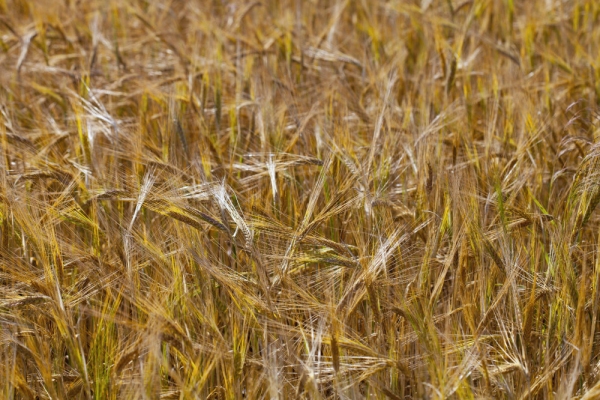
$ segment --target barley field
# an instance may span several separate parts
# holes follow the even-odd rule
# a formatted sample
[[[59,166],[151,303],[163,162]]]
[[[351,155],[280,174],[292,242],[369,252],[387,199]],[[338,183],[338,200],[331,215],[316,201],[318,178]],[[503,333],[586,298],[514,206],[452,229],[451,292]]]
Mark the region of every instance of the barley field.
[[[0,399],[600,399],[600,195],[600,1],[591,0],[0,0]]]

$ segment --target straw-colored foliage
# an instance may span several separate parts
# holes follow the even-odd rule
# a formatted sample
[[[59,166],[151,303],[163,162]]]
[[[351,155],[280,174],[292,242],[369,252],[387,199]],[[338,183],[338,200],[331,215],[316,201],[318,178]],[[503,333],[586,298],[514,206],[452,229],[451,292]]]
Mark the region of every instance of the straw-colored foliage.
[[[490,398],[523,399],[596,398],[600,392],[600,213],[595,209],[600,199],[600,3],[596,0],[258,0],[0,0],[0,399],[323,399]]]

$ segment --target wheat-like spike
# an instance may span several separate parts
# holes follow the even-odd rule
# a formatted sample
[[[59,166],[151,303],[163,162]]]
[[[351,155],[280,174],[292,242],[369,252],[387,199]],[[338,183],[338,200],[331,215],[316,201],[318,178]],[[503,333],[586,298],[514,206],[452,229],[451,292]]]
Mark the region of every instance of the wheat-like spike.
[[[228,194],[224,183],[222,183],[213,187],[213,195],[217,203],[221,209],[226,210],[237,226],[242,232],[244,236],[246,246],[249,248],[252,247],[253,235],[251,230],[243,218],[233,204]]]

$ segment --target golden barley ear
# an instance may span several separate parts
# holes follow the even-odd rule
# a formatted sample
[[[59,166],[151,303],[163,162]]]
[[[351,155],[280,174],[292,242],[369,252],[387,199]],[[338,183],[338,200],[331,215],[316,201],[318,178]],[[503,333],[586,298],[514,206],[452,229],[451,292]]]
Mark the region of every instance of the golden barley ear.
[[[347,0],[113,1],[0,0],[0,399],[262,399],[362,399],[597,398],[599,390],[600,224],[599,103],[600,3],[596,0],[417,1]]]

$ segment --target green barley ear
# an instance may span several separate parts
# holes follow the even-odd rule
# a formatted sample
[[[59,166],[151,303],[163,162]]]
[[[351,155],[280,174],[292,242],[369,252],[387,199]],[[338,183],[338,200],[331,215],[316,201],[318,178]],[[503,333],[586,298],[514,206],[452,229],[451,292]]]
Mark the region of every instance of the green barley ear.
[[[593,212],[600,201],[600,183],[598,179],[600,176],[600,154],[597,146],[594,146],[586,157],[582,161],[573,179],[568,198],[569,209],[573,210],[573,229],[572,234],[574,239],[580,234],[580,230],[584,227],[589,220]]]

